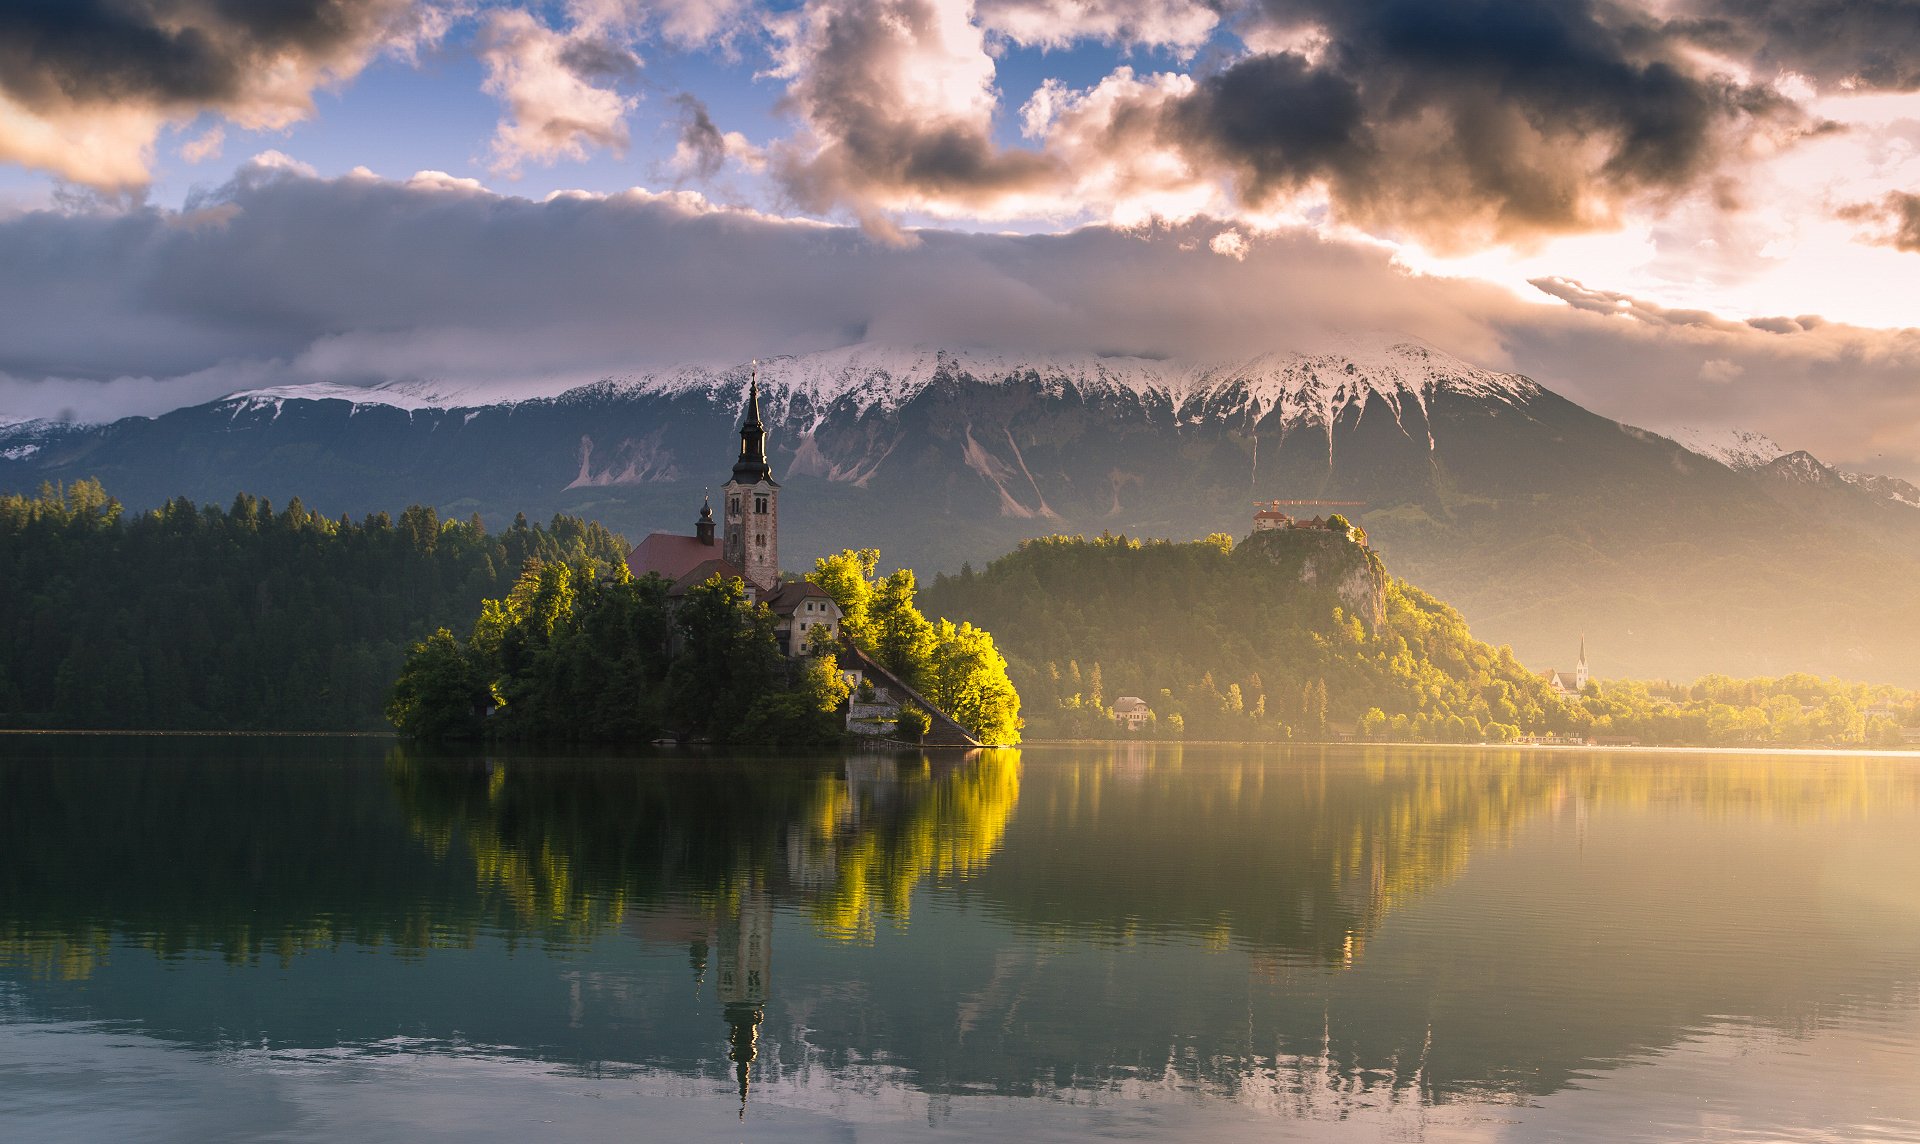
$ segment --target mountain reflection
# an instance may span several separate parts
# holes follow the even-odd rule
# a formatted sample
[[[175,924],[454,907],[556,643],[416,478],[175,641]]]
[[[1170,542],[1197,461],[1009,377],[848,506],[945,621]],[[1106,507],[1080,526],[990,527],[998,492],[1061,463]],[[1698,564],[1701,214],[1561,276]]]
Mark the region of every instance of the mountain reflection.
[[[1397,750],[1300,751],[1136,746],[806,760],[427,755],[372,742],[90,740],[13,743],[0,762],[0,997],[36,1019],[121,1020],[186,1047],[474,1046],[596,1073],[622,1069],[699,1079],[743,1108],[766,1091],[993,1093],[1016,1096],[1207,1094],[1297,1117],[1546,1094],[1727,1020],[1752,1020],[1794,1036],[1852,1012],[1910,1009],[1919,984],[1920,912],[1908,880],[1920,863],[1920,767],[1877,759]]]

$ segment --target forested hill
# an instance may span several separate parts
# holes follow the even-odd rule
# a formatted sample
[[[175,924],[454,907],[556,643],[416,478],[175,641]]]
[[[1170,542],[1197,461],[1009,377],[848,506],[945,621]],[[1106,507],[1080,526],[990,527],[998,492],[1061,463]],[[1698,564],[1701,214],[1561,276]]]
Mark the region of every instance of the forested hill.
[[[1033,736],[1111,735],[1111,706],[1121,696],[1142,697],[1154,711],[1150,733],[1226,739],[1323,738],[1335,723],[1361,724],[1375,737],[1473,741],[1570,730],[1576,716],[1510,653],[1474,639],[1459,612],[1387,572],[1359,534],[1302,530],[1260,532],[1237,545],[1225,534],[1192,543],[1058,537],[1029,541],[981,571],[940,578],[923,594],[928,611],[992,628],[1001,642]]]
[[[358,522],[322,517],[294,499],[278,512],[265,500],[241,493],[227,510],[177,499],[147,513],[127,514],[96,482],[82,481],[35,496],[0,496],[0,726],[35,727],[251,730],[386,729],[383,705],[408,648],[439,627],[470,627],[484,598],[505,595],[528,559],[608,564],[624,559],[625,541],[599,524],[558,515],[544,528],[520,520],[492,535],[478,522],[439,521],[433,508],[414,506],[395,520],[381,512]]]

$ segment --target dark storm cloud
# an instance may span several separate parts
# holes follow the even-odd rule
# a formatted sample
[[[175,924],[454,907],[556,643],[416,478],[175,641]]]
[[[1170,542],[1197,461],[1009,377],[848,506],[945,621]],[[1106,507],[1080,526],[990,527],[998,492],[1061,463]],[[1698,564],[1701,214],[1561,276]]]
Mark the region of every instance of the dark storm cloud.
[[[1815,128],[1797,107],[1771,89],[1704,72],[1681,53],[1684,39],[1642,11],[1598,0],[1269,0],[1259,18],[1279,29],[1312,29],[1321,39],[1312,58],[1291,52],[1256,55],[1233,63],[1169,109],[1165,137],[1228,167],[1255,204],[1314,179],[1325,180],[1338,210],[1364,223],[1441,240],[1508,239],[1609,225],[1620,205],[1635,198],[1684,194],[1714,174],[1754,132],[1793,134]]]
[[[0,89],[31,109],[51,104],[129,101],[162,105],[216,105],[243,98],[265,64],[289,53],[321,60],[354,47],[410,6],[405,0],[11,0],[0,6]]]
[[[1701,0],[1682,10],[1689,15],[1675,21],[1674,30],[1706,45],[1755,62],[1764,70],[1794,70],[1826,83],[1851,82],[1859,86],[1887,90],[1920,89],[1920,0]]]

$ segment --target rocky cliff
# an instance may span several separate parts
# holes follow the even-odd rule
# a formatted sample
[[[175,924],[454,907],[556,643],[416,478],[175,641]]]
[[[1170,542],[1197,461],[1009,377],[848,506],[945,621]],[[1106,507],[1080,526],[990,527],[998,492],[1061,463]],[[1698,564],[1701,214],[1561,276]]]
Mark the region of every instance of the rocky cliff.
[[[1277,579],[1330,593],[1347,613],[1361,619],[1373,633],[1384,623],[1387,574],[1381,558],[1363,543],[1341,532],[1305,528],[1255,532],[1235,547],[1235,560],[1267,562],[1275,567]]]

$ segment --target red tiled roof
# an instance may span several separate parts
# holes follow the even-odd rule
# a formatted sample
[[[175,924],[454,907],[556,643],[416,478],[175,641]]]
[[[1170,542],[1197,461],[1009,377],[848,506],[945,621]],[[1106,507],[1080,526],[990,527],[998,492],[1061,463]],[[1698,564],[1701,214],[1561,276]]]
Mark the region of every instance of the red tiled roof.
[[[703,583],[717,575],[724,579],[739,579],[746,583],[744,570],[723,558],[713,557],[699,563],[676,578],[669,592],[670,596],[678,596],[695,586]],[[753,586],[748,583],[750,592]]]
[[[657,532],[646,536],[627,556],[628,567],[636,577],[654,573],[675,582],[701,563],[716,559],[720,551],[717,545],[709,545],[694,536]]]

